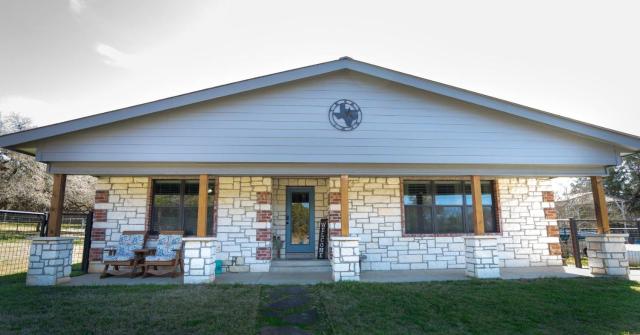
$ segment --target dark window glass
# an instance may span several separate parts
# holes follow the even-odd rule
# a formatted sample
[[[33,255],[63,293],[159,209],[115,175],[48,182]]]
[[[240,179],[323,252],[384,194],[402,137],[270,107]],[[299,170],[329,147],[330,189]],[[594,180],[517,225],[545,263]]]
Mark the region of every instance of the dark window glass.
[[[405,234],[436,234],[459,233],[473,233],[472,215],[473,211],[470,186],[470,182],[460,181],[404,181],[404,195],[403,199],[405,220]],[[485,232],[497,232],[494,202],[493,185],[492,181],[481,181],[481,186],[483,209],[485,224]]]
[[[465,231],[463,224],[463,218],[462,207],[444,206],[436,206],[436,225],[438,233],[464,233]]]
[[[196,180],[155,180],[153,186],[153,200],[151,233],[157,233],[162,230],[184,230],[186,236],[191,236],[196,235],[197,231],[198,198],[199,190],[199,182]],[[209,185],[207,229],[208,234],[213,234],[214,196],[215,185],[212,181]]]

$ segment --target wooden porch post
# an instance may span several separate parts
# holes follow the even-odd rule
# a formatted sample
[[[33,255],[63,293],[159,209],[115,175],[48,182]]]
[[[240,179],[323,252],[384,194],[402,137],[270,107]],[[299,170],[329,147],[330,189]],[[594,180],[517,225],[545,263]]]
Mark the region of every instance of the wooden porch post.
[[[208,196],[208,175],[202,174],[199,178],[199,189],[197,225],[197,237],[207,237],[207,230],[206,232],[207,225],[207,218]]]
[[[481,185],[479,176],[473,175],[475,176],[471,176],[471,191],[472,195],[473,215],[473,220],[475,235],[484,235],[485,232],[484,227],[484,223],[482,202]]]
[[[348,175],[342,175],[340,179],[341,206],[341,230],[342,236],[349,236],[349,201],[348,196],[349,180]]]
[[[48,231],[47,236],[52,237],[60,237],[63,209],[65,188],[66,184],[66,174],[53,174],[53,184],[52,195],[49,213]]]
[[[603,186],[602,177],[598,176],[592,176],[591,179],[592,192],[594,200],[595,213],[597,222],[597,230],[599,234],[609,233],[610,228],[609,225],[608,209],[606,203],[604,190]]]

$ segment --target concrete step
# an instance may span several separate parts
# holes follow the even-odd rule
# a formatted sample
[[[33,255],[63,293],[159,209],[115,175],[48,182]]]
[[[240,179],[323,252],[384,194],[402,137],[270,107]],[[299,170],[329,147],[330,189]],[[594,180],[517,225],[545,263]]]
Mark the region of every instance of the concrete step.
[[[299,259],[312,260],[316,259],[316,257],[315,253],[294,253],[290,252],[285,255],[285,259]]]
[[[331,266],[329,260],[277,260],[271,262],[270,272],[313,272],[331,272]]]

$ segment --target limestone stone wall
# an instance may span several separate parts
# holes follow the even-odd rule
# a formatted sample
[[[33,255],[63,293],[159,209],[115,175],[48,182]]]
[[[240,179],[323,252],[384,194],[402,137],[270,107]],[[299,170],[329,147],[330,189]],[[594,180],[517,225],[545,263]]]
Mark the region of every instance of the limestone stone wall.
[[[273,178],[273,196],[272,200],[273,212],[273,219],[272,223],[273,229],[273,233],[280,237],[282,242],[281,257],[284,258],[286,254],[286,200],[287,186],[303,187],[301,186],[313,187],[315,191],[315,206],[314,210],[315,234],[316,235],[314,249],[317,251],[318,236],[319,232],[320,220],[326,218],[328,214],[328,182],[328,178],[316,178],[287,177],[283,178]]]
[[[148,177],[99,177],[96,186],[96,201],[94,209],[94,218],[90,254],[91,270],[96,271],[103,258],[103,249],[107,246],[117,246],[121,232],[132,230],[146,230],[146,220],[148,189]]]
[[[366,255],[366,260],[362,264],[362,270],[403,270],[465,268],[465,247],[463,237],[404,237],[401,224],[402,216],[401,181],[396,177],[365,177],[357,178],[352,176],[349,180],[350,227],[350,235],[359,236],[361,252]]]
[[[350,232],[351,236],[359,236],[361,252],[366,255],[366,259],[362,264],[362,270],[389,270],[465,268],[465,243],[463,235],[449,236],[403,236],[402,220],[401,181],[395,177],[352,177],[349,182]],[[558,241],[557,232],[557,224],[553,205],[550,182],[545,179],[528,178],[497,179],[501,230],[498,241],[498,252],[501,267],[516,267],[561,265],[562,261],[557,248]],[[554,236],[548,236],[551,231]]]
[[[546,178],[501,178],[497,180],[500,210],[501,234],[498,245],[498,253],[501,267],[518,267],[562,265],[557,225],[557,217],[554,206],[551,181]]]
[[[269,271],[271,256],[271,226],[272,216],[271,205],[272,177],[218,177],[218,216],[216,241],[218,245],[218,259],[221,259],[228,268],[237,272],[264,272]],[[232,264],[234,257],[237,261],[240,256],[240,263]]]
[[[284,243],[285,233],[284,227],[286,186],[315,186],[316,230],[320,219],[329,218],[331,235],[339,235],[340,223],[340,177],[318,178],[225,177],[218,177],[216,254],[228,270],[260,272],[269,270],[272,253],[272,233],[280,235]],[[366,256],[361,270],[388,270],[465,268],[465,249],[464,236],[404,236],[402,225],[401,179],[397,177],[350,177],[349,182],[350,235],[359,237],[360,252]],[[557,224],[550,181],[542,178],[499,178],[497,182],[499,222],[498,254],[501,267],[516,267],[561,265]],[[97,184],[93,237],[90,253],[93,271],[98,270],[102,257],[102,251],[105,246],[115,246],[123,230],[145,230],[149,198],[148,177],[100,177]]]

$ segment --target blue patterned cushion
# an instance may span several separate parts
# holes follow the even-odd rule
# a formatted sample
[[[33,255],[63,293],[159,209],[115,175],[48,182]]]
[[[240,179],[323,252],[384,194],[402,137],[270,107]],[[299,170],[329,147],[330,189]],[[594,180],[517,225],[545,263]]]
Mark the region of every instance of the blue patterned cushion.
[[[116,251],[115,257],[122,257],[128,259],[133,259],[135,255],[133,251],[141,249],[144,247],[144,234],[121,234]]]
[[[155,255],[157,257],[167,257],[170,259],[174,259],[176,255],[176,250],[181,249],[182,245],[182,235],[172,234],[160,234],[157,243]]]
[[[149,262],[156,261],[170,261],[174,259],[176,257],[166,256],[146,256],[145,259],[145,261],[151,261]]]

